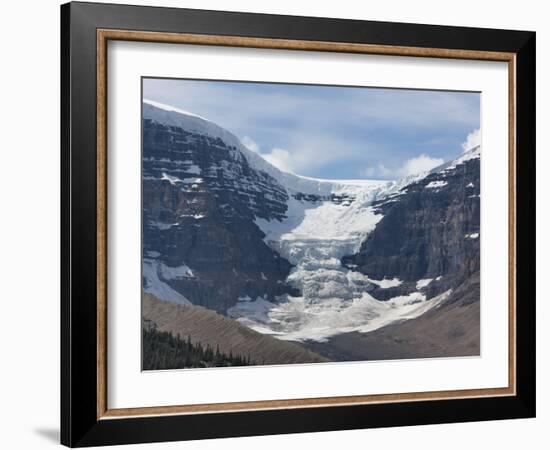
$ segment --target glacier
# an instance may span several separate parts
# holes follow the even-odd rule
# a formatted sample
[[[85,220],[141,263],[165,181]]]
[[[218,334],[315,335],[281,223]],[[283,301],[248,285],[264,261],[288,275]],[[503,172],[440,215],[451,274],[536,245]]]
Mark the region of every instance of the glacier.
[[[228,315],[258,332],[270,334],[280,339],[295,341],[313,340],[322,342],[337,334],[355,331],[363,332],[372,331],[395,321],[414,318],[440,303],[444,297],[428,299],[420,291],[381,302],[368,293],[373,283],[384,289],[402,284],[398,279],[373,280],[367,276],[343,266],[340,260],[344,255],[354,253],[383,216],[375,211],[371,204],[374,198],[380,198],[380,184],[370,182],[359,189],[354,184],[352,192],[357,196],[349,205],[335,204],[330,201],[308,202],[290,197],[288,205],[287,218],[282,221],[256,218],[256,223],[265,234],[265,242],[294,265],[287,281],[302,293],[299,297],[287,295],[279,296],[276,304],[259,297],[253,301],[242,301],[228,310]],[[339,182],[336,187],[339,193],[345,192],[345,184]]]

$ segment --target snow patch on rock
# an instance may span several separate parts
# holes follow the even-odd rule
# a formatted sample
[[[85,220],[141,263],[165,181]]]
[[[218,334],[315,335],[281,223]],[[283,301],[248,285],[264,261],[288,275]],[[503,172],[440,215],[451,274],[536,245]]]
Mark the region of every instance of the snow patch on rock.
[[[417,281],[416,285],[416,289],[419,290],[423,289],[423,288],[428,286],[433,280],[432,278],[428,278],[426,279],[421,279]],[[439,276],[438,278],[440,278]]]
[[[162,173],[161,181],[162,180],[170,181],[168,182],[172,185],[176,185],[178,183],[183,183],[183,181],[177,177],[169,175],[165,173]]]
[[[144,258],[142,265],[142,275],[145,280],[144,292],[149,293],[161,300],[169,301],[180,304],[191,304],[189,300],[169,286],[165,281],[161,280],[162,275],[158,276],[162,272],[161,263],[155,260]]]
[[[162,263],[157,263],[161,275],[163,279],[170,280],[188,278],[193,278],[194,276],[193,272],[188,266],[184,264],[180,266],[175,267],[171,267],[166,265]]]
[[[368,278],[368,281],[372,283],[377,285],[379,287],[385,289],[389,288],[396,287],[402,284],[402,281],[397,278],[390,279],[376,280]]]
[[[439,188],[446,186],[448,184],[447,181],[441,180],[435,180],[437,181],[432,181],[428,183],[425,187],[430,189]]]

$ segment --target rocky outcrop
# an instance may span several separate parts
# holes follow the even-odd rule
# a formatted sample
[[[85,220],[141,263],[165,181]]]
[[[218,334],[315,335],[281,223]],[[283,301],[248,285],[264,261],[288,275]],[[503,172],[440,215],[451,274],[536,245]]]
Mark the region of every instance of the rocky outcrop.
[[[480,160],[475,153],[480,149],[473,149],[471,158],[435,169],[431,174],[421,180],[408,185],[395,195],[372,204],[384,216],[373,231],[362,244],[358,253],[341,258],[343,264],[374,279],[397,278],[404,282],[399,286],[388,289],[376,289],[372,294],[379,299],[389,298],[417,290],[416,284],[419,279],[431,280],[424,290],[428,297],[432,297],[451,288],[455,288],[479,270],[480,258],[479,236],[480,228]]]

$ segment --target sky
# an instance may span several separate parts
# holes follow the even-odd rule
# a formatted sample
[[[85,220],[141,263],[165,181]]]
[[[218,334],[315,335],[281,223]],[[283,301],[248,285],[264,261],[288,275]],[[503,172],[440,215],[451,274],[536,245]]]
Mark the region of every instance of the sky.
[[[396,179],[424,171],[456,158],[464,151],[478,144],[480,140],[480,93],[356,87],[302,85],[292,84],[144,78],[143,83],[143,97],[200,115],[235,134],[249,148],[283,170],[310,177],[333,179]]]

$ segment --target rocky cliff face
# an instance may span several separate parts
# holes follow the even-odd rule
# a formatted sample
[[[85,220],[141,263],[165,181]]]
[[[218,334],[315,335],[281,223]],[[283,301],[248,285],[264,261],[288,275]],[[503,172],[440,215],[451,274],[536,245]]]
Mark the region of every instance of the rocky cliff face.
[[[288,196],[284,188],[270,175],[253,169],[240,151],[219,137],[205,134],[190,127],[186,129],[166,121],[159,122],[159,109],[144,103],[143,140],[143,254],[144,290],[166,299],[179,299],[181,303],[190,302],[223,312],[233,305],[241,295],[265,296],[269,298],[293,291],[285,282],[291,267],[290,263],[267,246],[262,239],[263,234],[254,222],[254,218],[275,219],[284,216]]]
[[[397,278],[403,282],[400,286],[390,289],[379,289],[372,294],[382,299],[415,291],[418,280],[426,280],[425,292],[430,297],[459,285],[480,270],[480,248],[479,243],[480,221],[480,169],[479,148],[475,148],[455,162],[435,169],[425,178],[407,185],[393,196],[374,202],[372,206],[385,216],[362,244],[359,252],[342,258],[343,264],[374,279]]]

